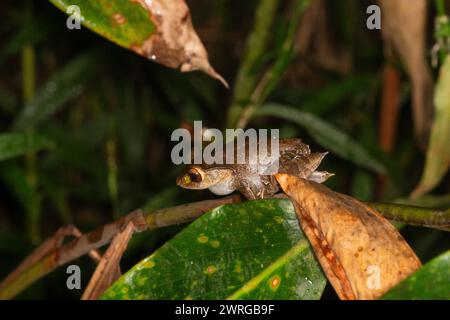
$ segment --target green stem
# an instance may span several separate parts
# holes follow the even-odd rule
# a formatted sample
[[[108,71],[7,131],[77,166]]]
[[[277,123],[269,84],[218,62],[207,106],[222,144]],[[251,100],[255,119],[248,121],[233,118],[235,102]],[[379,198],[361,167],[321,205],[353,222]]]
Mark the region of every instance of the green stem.
[[[120,212],[118,196],[118,175],[117,154],[116,150],[117,146],[117,143],[114,132],[113,134],[106,143],[107,162],[108,172],[108,189],[111,200],[114,208],[113,213],[113,218],[118,219],[120,215]]]
[[[258,64],[261,63],[261,59],[265,52],[276,10],[279,4],[279,0],[260,0],[256,13],[253,28],[248,38],[242,64],[239,69],[237,77],[235,82],[232,102],[229,110],[227,122],[227,127],[231,128],[235,127],[243,108],[247,103],[254,89],[257,82],[258,73]]]
[[[445,2],[444,0],[435,0],[437,11],[437,15],[435,28],[436,28],[435,32],[435,36],[437,43],[439,47],[439,54],[441,63],[443,64],[445,60],[449,50],[448,43],[448,39],[450,36],[449,31],[450,33],[450,27],[449,18],[446,13]]]
[[[423,226],[448,231],[450,231],[450,209],[443,210],[402,205],[397,204],[375,203],[368,203],[369,206],[379,211],[382,215],[388,219],[412,225]]]
[[[40,217],[39,198],[37,191],[38,180],[36,166],[36,155],[33,151],[26,155],[26,162],[27,180],[33,195],[32,199],[33,202],[28,210],[27,225],[28,235],[33,243],[38,243],[40,239],[39,224]],[[22,80],[23,100],[25,104],[30,102],[34,97],[36,89],[36,61],[34,48],[31,44],[27,44],[22,49]],[[32,1],[30,0],[26,2],[25,15],[25,23],[27,24],[32,23],[32,13],[33,15]],[[33,128],[28,128],[27,132],[34,132]]]

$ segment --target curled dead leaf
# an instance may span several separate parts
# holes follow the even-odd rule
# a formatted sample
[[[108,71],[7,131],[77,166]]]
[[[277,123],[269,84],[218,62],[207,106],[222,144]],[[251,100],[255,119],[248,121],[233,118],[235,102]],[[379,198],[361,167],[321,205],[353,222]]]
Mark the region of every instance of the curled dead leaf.
[[[147,58],[172,68],[178,68],[183,72],[187,72],[196,70],[200,70],[221,82],[224,86],[228,88],[228,84],[221,75],[216,72],[209,62],[207,52],[193,27],[189,9],[184,0],[131,0],[139,3],[142,7],[148,11],[156,27],[156,32],[153,34],[141,44],[135,45],[130,49]]]
[[[324,186],[314,182],[283,174],[277,174],[276,178],[283,189],[293,202],[303,230],[312,244],[316,255],[324,271],[340,298],[345,300],[362,299],[376,299],[420,267],[421,263],[415,254],[393,225],[385,219],[376,211],[355,199],[333,191]]]
[[[382,26],[382,33],[386,43],[394,48],[401,58],[412,82],[412,94],[413,114],[416,138],[422,148],[425,149],[431,127],[433,112],[433,81],[431,71],[426,59],[426,36],[427,14],[427,0],[379,0],[382,10],[383,15]]]

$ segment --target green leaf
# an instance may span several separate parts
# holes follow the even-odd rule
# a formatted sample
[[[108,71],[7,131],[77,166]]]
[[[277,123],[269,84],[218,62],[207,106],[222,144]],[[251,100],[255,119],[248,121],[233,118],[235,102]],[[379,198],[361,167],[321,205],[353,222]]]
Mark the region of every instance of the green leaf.
[[[307,240],[301,231],[294,209],[288,200],[260,200],[218,207],[199,218],[150,256],[139,263],[124,275],[104,293],[102,299],[282,299],[319,299],[323,292],[326,280]]]
[[[435,116],[430,139],[429,146],[427,152],[426,161],[423,175],[418,185],[413,192],[414,197],[425,194],[437,186],[447,172],[450,166],[450,142],[449,144],[450,131],[450,54],[441,68],[439,79],[436,88],[434,101],[435,105]]]
[[[333,126],[315,115],[295,109],[291,107],[277,104],[266,104],[256,111],[256,116],[273,116],[294,122],[304,128],[311,136],[315,141],[331,152],[343,158],[360,166],[374,171],[378,173],[385,173],[385,168],[378,160],[368,153],[365,148],[350,137],[349,135]]]
[[[69,25],[78,19],[85,26],[109,40],[146,58],[169,67],[179,69],[183,72],[201,70],[210,76],[222,82],[224,86],[229,87],[226,82],[211,66],[208,60],[208,55],[198,36],[193,28],[189,10],[184,0],[174,1],[157,0],[147,1],[141,0],[137,1],[81,0],[49,0],[58,8],[70,15],[67,22]]]
[[[26,105],[21,113],[16,120],[14,126],[18,129],[23,129],[33,127],[46,119],[62,108],[67,102],[81,93],[84,86],[88,81],[92,79],[99,70],[102,63],[101,57],[97,51],[90,51],[75,58],[66,65],[44,85],[30,103]]]
[[[120,1],[98,0],[94,1],[90,0],[49,0],[58,8],[67,13],[69,7],[75,5],[80,8],[80,12],[82,24],[97,33],[115,43],[123,47],[128,48],[140,44],[151,35],[155,32],[155,27],[150,14],[136,1]]]
[[[381,298],[383,299],[390,300],[450,300],[450,251],[447,252],[435,258],[391,290]]]
[[[52,143],[47,139],[37,134],[15,133],[5,133],[0,135],[0,161],[5,160],[24,155],[24,154],[42,149],[48,149],[52,147]]]

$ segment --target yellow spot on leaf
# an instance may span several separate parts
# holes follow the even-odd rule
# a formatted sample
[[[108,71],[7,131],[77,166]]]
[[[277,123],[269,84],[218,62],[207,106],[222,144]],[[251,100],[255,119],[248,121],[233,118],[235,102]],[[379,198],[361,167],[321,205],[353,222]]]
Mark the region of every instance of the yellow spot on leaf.
[[[155,266],[155,262],[151,260],[150,260],[146,262],[145,261],[144,266],[146,268],[153,268]]]
[[[276,290],[278,287],[281,281],[280,277],[278,276],[273,277],[270,281],[270,287],[274,290]]]
[[[210,241],[212,242],[210,243],[212,247],[217,248],[220,246],[220,242],[216,240],[212,240],[214,241]]]
[[[203,243],[207,243],[208,241],[208,237],[203,234],[202,234],[197,238],[198,242]]]
[[[262,213],[258,211],[257,211],[253,213],[255,214],[254,215],[259,218],[262,217]]]
[[[140,286],[144,286],[146,282],[146,278],[145,277],[142,277],[138,278],[138,285]]]
[[[125,17],[119,13],[115,13],[113,16],[114,23],[118,25],[122,25],[126,23],[127,21]]]
[[[281,224],[283,223],[283,218],[279,216],[275,216],[274,219],[276,223]]]
[[[214,266],[211,265],[206,268],[206,273],[208,274],[212,274],[216,272],[217,270],[218,269]]]

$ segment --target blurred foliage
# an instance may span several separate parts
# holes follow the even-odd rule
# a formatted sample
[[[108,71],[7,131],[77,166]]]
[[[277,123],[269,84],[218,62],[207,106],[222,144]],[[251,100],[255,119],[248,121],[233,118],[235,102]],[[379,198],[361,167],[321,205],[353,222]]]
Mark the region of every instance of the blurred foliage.
[[[395,148],[389,154],[380,148],[378,138],[380,127],[381,75],[384,62],[383,43],[379,32],[367,30],[365,26],[365,8],[374,1],[325,1],[333,44],[329,46],[324,59],[313,59],[316,54],[314,47],[307,52],[297,50],[298,39],[291,33],[304,19],[292,22],[288,13],[296,12],[297,1],[286,1],[272,8],[275,17],[269,27],[266,45],[258,51],[247,71],[251,73],[249,87],[234,87],[234,94],[224,89],[217,81],[197,72],[186,74],[152,63],[100,37],[86,28],[71,30],[66,29],[66,16],[48,1],[21,0],[0,3],[0,35],[3,44],[0,51],[0,279],[12,270],[39,242],[65,223],[73,223],[83,231],[91,230],[138,207],[150,210],[213,197],[208,191],[191,191],[178,189],[173,181],[181,169],[172,164],[170,157],[172,130],[201,118],[205,126],[223,128],[229,123],[236,123],[236,116],[228,113],[230,103],[238,104],[237,110],[244,110],[255,89],[260,87],[251,106],[268,103],[251,116],[247,125],[257,128],[280,128],[281,137],[301,137],[313,150],[330,152],[322,166],[337,175],[326,183],[335,190],[369,201],[416,203],[430,207],[449,207],[450,180],[447,172],[431,195],[412,200],[407,197],[419,180],[424,166],[425,156],[414,140],[410,100],[411,87],[404,72],[399,67],[402,77]],[[244,43],[253,27],[253,17],[259,1],[191,0],[189,4],[195,28],[210,54],[210,60],[225,79],[234,79],[244,61]],[[417,227],[402,227],[402,234],[424,262],[449,249],[449,233]],[[176,226],[142,234],[133,238],[122,261],[122,269],[126,270],[159,248],[184,227]],[[65,269],[61,268],[22,293],[20,298],[79,298],[80,292],[67,290]],[[95,265],[85,257],[75,262],[81,266],[84,288]],[[350,69],[332,67],[345,64],[336,56],[339,48],[348,57]],[[283,112],[272,112],[273,103],[284,105]],[[316,34],[315,42],[328,42],[328,38]],[[335,298],[334,292],[325,290],[325,298]]]

